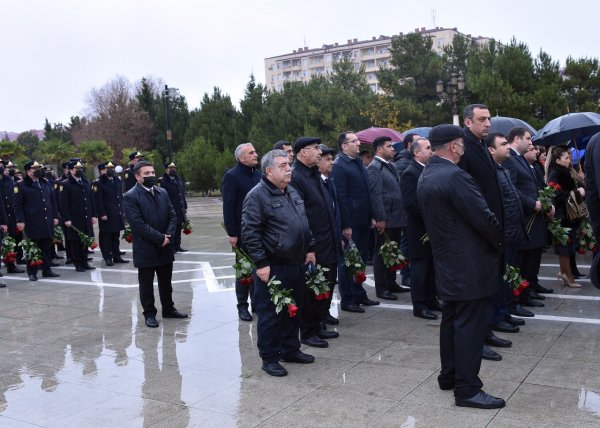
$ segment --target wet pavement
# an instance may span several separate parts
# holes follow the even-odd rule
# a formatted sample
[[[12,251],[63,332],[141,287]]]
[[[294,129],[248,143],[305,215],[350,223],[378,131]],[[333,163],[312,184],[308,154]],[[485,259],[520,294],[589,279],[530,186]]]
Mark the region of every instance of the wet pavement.
[[[513,341],[513,347],[499,350],[504,359],[499,362],[483,361],[481,375],[486,392],[507,399],[504,410],[480,410],[455,407],[452,392],[439,390],[436,379],[439,368],[439,321],[426,321],[412,316],[409,293],[400,294],[399,301],[366,308],[366,314],[337,313],[337,298],[331,314],[340,316],[339,338],[330,340],[329,349],[303,349],[317,357],[313,365],[284,364],[290,375],[277,379],[264,374],[256,347],[256,323],[239,322],[235,306],[233,258],[221,227],[221,205],[218,198],[191,199],[189,211],[195,233],[184,237],[183,246],[191,251],[176,257],[173,279],[175,307],[191,315],[188,320],[160,319],[159,329],[146,328],[138,299],[137,273],[131,264],[105,267],[97,250],[92,263],[97,270],[79,274],[71,267],[56,268],[62,277],[30,283],[24,275],[5,275],[6,289],[0,289],[0,426],[15,427],[47,426],[58,427],[142,426],[163,427],[297,426],[346,427],[472,427],[600,427],[600,292],[584,279],[582,289],[566,289],[556,282],[557,258],[545,252],[541,274],[542,284],[555,290],[555,294],[547,296],[544,308],[535,308],[536,318],[529,319],[519,334],[497,334]],[[587,272],[591,256],[578,257],[582,272]],[[370,276],[366,289],[373,299],[375,290]],[[122,248],[129,251],[132,246],[123,242]]]

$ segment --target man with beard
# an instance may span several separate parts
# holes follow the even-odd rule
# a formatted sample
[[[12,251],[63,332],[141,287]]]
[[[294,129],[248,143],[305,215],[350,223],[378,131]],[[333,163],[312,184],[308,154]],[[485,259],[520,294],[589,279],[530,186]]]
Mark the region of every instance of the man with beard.
[[[177,174],[176,164],[173,162],[168,162],[164,164],[165,172],[159,180],[159,185],[166,190],[177,215],[177,227],[172,242],[173,249],[177,252],[187,252],[188,250],[181,248],[181,236],[183,224],[186,220],[187,204],[184,185],[181,179]]]

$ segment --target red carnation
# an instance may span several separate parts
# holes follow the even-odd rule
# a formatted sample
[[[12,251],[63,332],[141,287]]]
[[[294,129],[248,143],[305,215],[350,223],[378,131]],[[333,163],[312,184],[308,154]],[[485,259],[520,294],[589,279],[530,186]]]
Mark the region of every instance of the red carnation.
[[[295,304],[291,303],[288,306],[288,313],[291,318],[295,317],[297,314],[298,308]]]
[[[580,248],[576,250],[578,251],[577,252],[580,254],[585,254],[585,250],[584,248]]]
[[[185,235],[188,235],[192,233],[193,232],[189,229],[184,229],[183,232]]]

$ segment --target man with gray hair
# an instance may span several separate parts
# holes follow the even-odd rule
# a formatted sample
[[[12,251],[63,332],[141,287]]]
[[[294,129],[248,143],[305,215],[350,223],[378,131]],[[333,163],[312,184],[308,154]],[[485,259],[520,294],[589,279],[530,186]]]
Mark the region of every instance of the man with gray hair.
[[[256,274],[254,296],[258,316],[257,331],[257,344],[260,356],[263,360],[262,369],[271,376],[285,376],[288,372],[278,362],[310,363],[314,362],[314,357],[300,351],[299,324],[295,309],[292,305],[278,313],[272,300],[268,283],[274,278],[281,282],[279,286],[281,290],[290,290],[301,314],[306,296],[305,273],[307,263],[315,264],[314,241],[309,225],[304,206],[304,202],[297,191],[289,184],[292,178],[292,173],[287,154],[280,150],[273,150],[264,155],[261,162],[263,173],[261,180],[247,195],[243,202],[242,219],[242,237],[251,258],[256,267]]]
[[[244,143],[237,146],[234,153],[238,164],[226,173],[223,178],[221,190],[223,199],[223,213],[224,223],[230,245],[247,251],[240,238],[241,232],[242,208],[243,201],[248,192],[260,181],[261,174],[257,168],[258,160],[258,154],[251,143]],[[248,309],[248,294],[253,302],[253,285],[242,284],[238,277],[235,284],[238,314],[242,321],[252,321],[252,316]],[[251,307],[254,311],[254,303]]]

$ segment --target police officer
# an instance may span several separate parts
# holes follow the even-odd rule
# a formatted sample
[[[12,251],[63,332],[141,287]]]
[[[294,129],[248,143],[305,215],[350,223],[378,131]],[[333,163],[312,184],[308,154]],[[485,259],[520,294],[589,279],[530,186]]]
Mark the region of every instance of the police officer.
[[[188,250],[181,248],[181,235],[183,223],[186,221],[187,203],[185,196],[185,188],[181,179],[177,174],[175,162],[168,162],[164,164],[165,172],[159,180],[159,185],[166,190],[177,215],[177,227],[173,239],[173,247],[175,252],[187,252]]]
[[[66,236],[66,226],[64,226],[64,222],[60,221],[61,219],[60,194],[60,185],[66,180],[67,180],[70,174],[69,171],[69,167],[70,161],[66,161],[61,164],[63,171],[62,176],[57,179],[53,186],[55,199],[59,217],[59,224],[62,230],[63,236]],[[66,245],[66,241],[63,247],[63,244],[58,245],[60,250],[61,246],[64,250],[66,255],[66,259],[65,264],[68,265],[72,263],[70,248]]]
[[[17,243],[21,241],[22,233],[17,231],[16,224],[16,220],[14,208],[14,180],[8,175],[8,171],[4,169],[8,163],[7,161],[0,161],[0,197],[2,201],[0,209],[0,216],[2,215],[2,211],[6,211],[6,223],[7,229],[4,233],[9,235],[14,238]],[[23,273],[24,271],[16,266],[15,262],[5,263],[8,273]],[[16,247],[16,252],[19,253],[20,247]],[[22,253],[22,248],[20,252]]]
[[[104,260],[107,266],[112,266],[116,263],[129,263],[129,261],[123,259],[120,254],[119,243],[119,238],[120,232],[124,229],[122,200],[121,185],[121,181],[116,175],[113,162],[109,162],[98,164],[98,169],[100,174],[99,178],[93,182],[92,187],[96,209],[99,220],[99,245]]]
[[[124,176],[124,188],[123,193],[124,193],[131,189],[137,182],[135,178],[134,170],[134,166],[144,157],[139,151],[136,151],[131,153],[128,157],[130,162],[128,170],[125,171]]]
[[[66,228],[65,238],[70,250],[73,264],[78,272],[95,269],[95,268],[89,265],[87,258],[87,248],[85,248],[77,232],[71,228],[74,226],[80,231],[90,236],[94,236],[93,225],[97,220],[94,207],[94,203],[90,184],[84,178],[84,169],[83,165],[80,161],[74,162],[74,161],[69,164],[70,174],[69,179],[62,181],[59,187],[60,201],[62,221]]]
[[[57,214],[53,203],[52,188],[45,182],[41,180],[41,165],[36,161],[31,161],[24,165],[26,175],[22,181],[15,184],[14,189],[14,203],[17,225],[17,229],[24,230],[25,235],[35,243],[41,251],[43,263],[42,272],[43,277],[60,277],[51,270],[51,247],[54,231],[54,227],[58,222]],[[38,267],[28,265],[27,270],[30,281],[37,281],[37,275]]]

